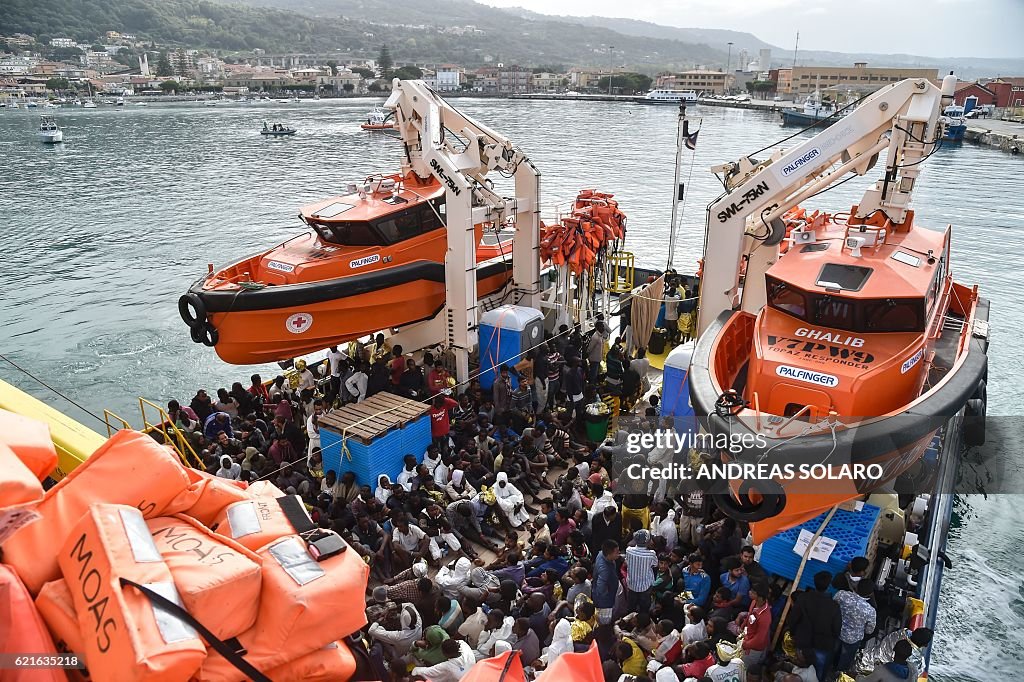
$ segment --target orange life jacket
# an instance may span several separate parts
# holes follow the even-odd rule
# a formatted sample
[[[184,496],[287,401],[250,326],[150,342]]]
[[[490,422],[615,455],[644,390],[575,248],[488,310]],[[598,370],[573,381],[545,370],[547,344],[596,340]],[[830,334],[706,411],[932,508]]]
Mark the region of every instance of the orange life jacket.
[[[135,506],[148,518],[182,511],[170,505],[189,485],[189,479],[181,462],[148,436],[128,429],[117,433],[78,467],[45,494],[35,511],[41,515],[41,519],[22,528],[4,543],[4,560],[14,566],[32,594],[37,594],[44,583],[61,577],[53,547],[62,545],[91,503],[98,501]]]
[[[275,682],[333,682],[349,679],[356,672],[357,663],[351,651],[344,641],[330,642],[324,647],[271,670],[266,675]]]
[[[71,653],[84,656],[83,642],[71,593],[65,580],[61,579],[44,584],[35,600],[35,605],[53,637],[57,651],[64,653]],[[91,680],[88,670],[68,669],[64,671],[73,680]]]
[[[184,607],[191,615],[220,639],[229,639],[252,627],[256,619],[260,596],[261,577],[260,558],[254,553],[229,539],[214,533],[193,519],[182,515],[147,520],[147,524],[156,545],[168,566]]]
[[[318,563],[312,559],[302,538],[293,534],[276,540],[256,552],[262,559],[263,577],[258,616],[254,627],[238,636],[238,641],[247,651],[245,658],[260,671],[268,671],[313,652],[358,630],[367,623],[363,606],[369,568],[352,548]],[[200,676],[203,680],[240,682],[244,675],[216,652],[211,651],[203,665]]]
[[[134,587],[121,585],[120,579],[124,578],[146,586],[172,601],[181,604],[170,570],[155,544],[141,512],[133,506],[94,503],[71,530],[59,553],[58,561],[74,603],[82,639],[82,647],[91,673],[96,679],[129,682],[137,680],[186,680],[198,671],[206,655],[206,649],[195,630],[176,616],[155,607],[148,597]]]
[[[0,563],[0,654],[56,654],[57,650],[44,621],[40,616],[27,589],[12,567]],[[62,670],[55,668],[21,668],[10,666],[0,672],[0,678],[5,682],[56,682],[67,679]]]
[[[39,481],[47,477],[57,466],[57,457],[56,450],[50,436],[49,427],[44,422],[0,409],[0,443],[9,446]],[[0,505],[4,498],[0,495]]]
[[[262,486],[252,485],[248,491],[248,499],[230,504],[215,518],[211,527],[219,534],[232,539],[255,552],[277,538],[294,533],[295,529],[282,510],[277,500],[287,496],[270,483]]]
[[[185,506],[181,511],[205,525],[211,525],[226,506],[234,502],[250,499],[246,492],[247,485],[243,482],[225,479],[195,469],[187,468],[186,472],[191,482],[187,490],[174,502]]]

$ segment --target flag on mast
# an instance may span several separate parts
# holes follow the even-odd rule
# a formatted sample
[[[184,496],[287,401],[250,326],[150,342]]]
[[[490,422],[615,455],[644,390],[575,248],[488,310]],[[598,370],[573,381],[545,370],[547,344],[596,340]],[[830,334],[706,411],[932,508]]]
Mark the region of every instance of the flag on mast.
[[[683,120],[683,131],[684,145],[691,150],[695,150],[700,129],[697,130],[691,133],[689,130],[689,120]]]

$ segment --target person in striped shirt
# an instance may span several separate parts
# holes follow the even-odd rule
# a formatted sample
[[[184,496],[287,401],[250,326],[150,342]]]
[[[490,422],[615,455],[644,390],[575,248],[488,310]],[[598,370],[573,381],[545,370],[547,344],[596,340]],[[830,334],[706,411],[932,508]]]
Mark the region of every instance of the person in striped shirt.
[[[655,579],[655,570],[658,565],[658,558],[656,552],[648,547],[651,539],[649,531],[641,529],[634,534],[631,546],[627,547],[625,554],[625,561],[627,569],[626,585],[627,589],[627,606],[630,612],[650,609],[650,592]]]

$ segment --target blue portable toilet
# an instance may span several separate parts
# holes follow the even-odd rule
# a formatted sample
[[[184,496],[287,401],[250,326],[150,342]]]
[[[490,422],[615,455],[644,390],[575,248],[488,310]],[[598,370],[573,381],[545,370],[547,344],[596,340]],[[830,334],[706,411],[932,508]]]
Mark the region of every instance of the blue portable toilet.
[[[666,358],[664,365],[663,376],[661,416],[674,416],[676,431],[695,433],[698,429],[695,413],[691,403],[688,376],[690,364],[695,345],[693,340],[672,349]]]
[[[480,370],[479,380],[482,389],[488,390],[492,387],[501,364],[515,365],[522,360],[522,353],[542,342],[544,338],[543,329],[543,316],[540,311],[528,307],[512,305],[503,305],[484,314],[479,325],[479,348]],[[518,383],[513,375],[512,382],[515,388]]]

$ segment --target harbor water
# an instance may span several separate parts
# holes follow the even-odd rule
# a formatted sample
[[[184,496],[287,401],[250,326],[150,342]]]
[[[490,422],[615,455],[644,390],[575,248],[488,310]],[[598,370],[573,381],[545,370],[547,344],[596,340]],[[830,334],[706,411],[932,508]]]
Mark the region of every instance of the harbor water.
[[[358,125],[377,101],[349,99],[281,103],[160,104],[51,111],[64,131],[64,145],[42,145],[37,141],[38,110],[0,111],[0,234],[5,252],[0,260],[0,352],[98,416],[107,408],[138,424],[137,398],[190,400],[197,388],[214,389],[247,379],[254,370],[271,376],[277,367],[232,367],[219,361],[211,349],[192,343],[176,309],[177,297],[212,264],[219,265],[285,240],[304,228],[296,217],[300,205],[344,191],[345,185],[375,172],[397,170],[401,145],[394,139],[361,131]],[[665,267],[671,201],[676,109],[623,103],[457,99],[454,105],[510,138],[528,154],[541,172],[544,204],[566,206],[580,188],[613,192],[629,217],[627,244],[644,266]],[[1018,416],[1024,396],[1024,306],[1020,305],[1019,274],[1024,257],[1024,183],[1017,160],[993,150],[968,145],[939,149],[925,164],[913,201],[919,224],[954,227],[953,270],[959,281],[978,284],[992,303],[988,415]],[[1007,680],[1017,675],[1024,644],[1024,506],[1016,494],[958,497],[948,553],[955,567],[945,574],[933,665],[934,680]],[[779,127],[777,114],[698,106],[689,112],[701,129],[695,154],[686,156],[682,174],[688,193],[674,262],[677,270],[693,272],[702,247],[704,208],[723,189],[707,167],[747,154],[795,131]],[[1,361],[0,376],[102,432],[104,425]],[[848,211],[881,168],[814,199],[814,208]],[[263,122],[283,122],[299,130],[293,138],[269,139],[258,135]]]

